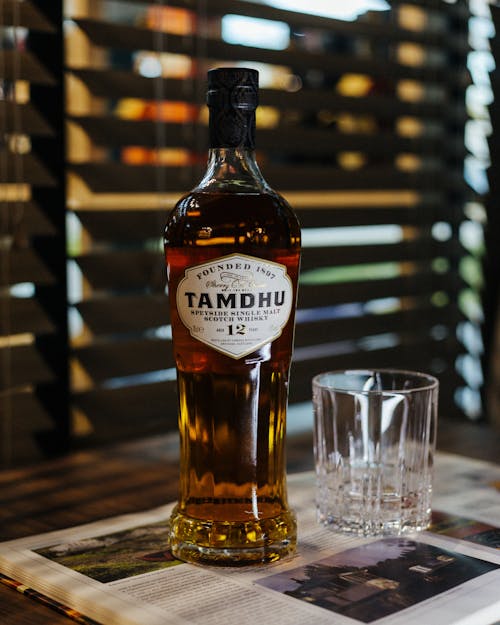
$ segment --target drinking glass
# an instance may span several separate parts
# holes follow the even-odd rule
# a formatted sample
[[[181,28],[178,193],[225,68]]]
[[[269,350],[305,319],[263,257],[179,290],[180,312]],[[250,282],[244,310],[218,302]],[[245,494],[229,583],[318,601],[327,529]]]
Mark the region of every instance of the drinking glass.
[[[336,530],[365,536],[384,535],[399,535],[424,529],[430,524],[433,469],[436,441],[437,419],[438,380],[428,374],[401,370],[376,369],[333,371],[322,373],[313,378],[314,446],[317,483],[316,493],[317,515],[320,522]]]

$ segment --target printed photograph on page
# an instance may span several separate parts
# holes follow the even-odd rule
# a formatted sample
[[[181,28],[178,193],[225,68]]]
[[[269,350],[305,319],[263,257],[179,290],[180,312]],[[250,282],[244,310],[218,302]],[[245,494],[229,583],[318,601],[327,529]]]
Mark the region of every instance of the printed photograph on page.
[[[345,551],[285,572],[257,580],[263,586],[294,598],[333,612],[368,623],[400,611],[446,591],[472,579],[498,569],[499,565],[427,544],[404,538],[388,538]]]
[[[181,564],[171,554],[168,539],[168,520],[152,524],[136,527],[102,536],[87,538],[55,545],[36,550],[38,554],[100,582],[105,583]]]

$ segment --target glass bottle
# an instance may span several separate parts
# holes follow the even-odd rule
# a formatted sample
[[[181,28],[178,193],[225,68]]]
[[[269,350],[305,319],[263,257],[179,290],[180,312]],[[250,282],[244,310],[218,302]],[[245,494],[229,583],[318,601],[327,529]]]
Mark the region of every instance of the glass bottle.
[[[224,68],[208,71],[208,94],[210,147],[207,170],[198,186],[181,198],[169,216],[164,238],[173,340],[177,372],[180,444],[180,496],[170,522],[171,552],[182,560],[221,565],[243,565],[274,561],[294,551],[296,540],[296,519],[287,502],[285,443],[286,415],[300,256],[300,226],[288,203],[267,185],[257,165],[254,151],[255,117],[258,95],[258,71],[244,68]]]

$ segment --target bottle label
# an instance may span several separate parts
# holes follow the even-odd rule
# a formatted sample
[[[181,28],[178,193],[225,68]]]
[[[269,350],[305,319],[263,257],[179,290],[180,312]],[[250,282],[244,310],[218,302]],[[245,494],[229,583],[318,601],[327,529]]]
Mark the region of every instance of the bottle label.
[[[293,287],[285,265],[242,254],[231,254],[186,269],[183,279],[179,283],[176,295],[177,308],[181,321],[188,329],[192,337],[233,358],[240,359],[279,337],[291,314],[293,301]]]

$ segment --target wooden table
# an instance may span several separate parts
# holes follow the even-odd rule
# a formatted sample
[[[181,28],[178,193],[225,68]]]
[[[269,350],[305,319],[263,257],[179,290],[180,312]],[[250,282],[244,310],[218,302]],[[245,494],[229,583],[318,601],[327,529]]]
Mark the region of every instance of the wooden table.
[[[55,459],[30,467],[0,472],[0,541],[76,525],[119,514],[139,511],[164,504],[175,499],[177,490],[178,464],[178,443],[176,435],[168,435],[92,450],[76,451],[62,458]],[[500,463],[500,433],[484,426],[465,422],[448,422],[441,420],[437,449]],[[70,620],[0,584],[0,625],[69,625]],[[288,466],[290,472],[313,469],[312,440],[311,433],[288,438]]]

